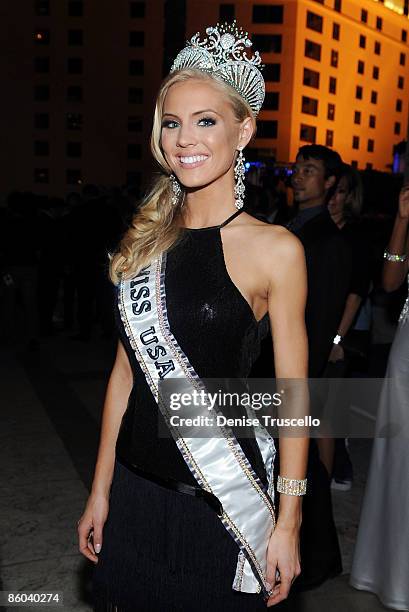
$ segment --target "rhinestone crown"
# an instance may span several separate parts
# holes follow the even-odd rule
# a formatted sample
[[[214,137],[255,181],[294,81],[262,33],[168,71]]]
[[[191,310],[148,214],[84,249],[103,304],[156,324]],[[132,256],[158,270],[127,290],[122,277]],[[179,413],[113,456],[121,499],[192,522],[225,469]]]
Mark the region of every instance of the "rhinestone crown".
[[[263,66],[258,50],[249,58],[246,50],[252,46],[252,42],[248,37],[248,33],[237,27],[236,22],[229,24],[218,25],[206,29],[207,38],[200,42],[200,33],[198,32],[187,42],[187,46],[179,52],[172,66],[170,73],[187,68],[195,68],[218,76],[235,89],[248,103],[254,114],[258,114],[263,103],[265,95],[265,83],[260,70]]]

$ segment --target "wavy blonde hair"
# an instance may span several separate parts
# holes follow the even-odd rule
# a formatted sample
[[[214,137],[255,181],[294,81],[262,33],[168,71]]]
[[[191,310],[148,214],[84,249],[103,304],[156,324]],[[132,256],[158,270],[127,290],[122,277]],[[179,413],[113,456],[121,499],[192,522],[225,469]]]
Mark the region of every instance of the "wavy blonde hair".
[[[170,87],[176,83],[185,82],[191,79],[208,81],[216,85],[229,99],[235,116],[238,122],[242,122],[248,117],[252,117],[255,134],[255,120],[250,107],[239,93],[219,78],[195,69],[183,69],[169,75],[162,83],[157,96],[150,144],[152,153],[160,168],[160,173],[156,177],[150,190],[144,198],[138,210],[132,220],[131,225],[123,237],[116,252],[110,259],[109,276],[113,283],[117,285],[121,278],[132,278],[144,267],[166,250],[170,248],[178,242],[181,234],[181,208],[183,201],[182,197],[177,207],[172,204],[172,189],[170,177],[172,171],[165,159],[161,145],[162,118],[165,98]]]

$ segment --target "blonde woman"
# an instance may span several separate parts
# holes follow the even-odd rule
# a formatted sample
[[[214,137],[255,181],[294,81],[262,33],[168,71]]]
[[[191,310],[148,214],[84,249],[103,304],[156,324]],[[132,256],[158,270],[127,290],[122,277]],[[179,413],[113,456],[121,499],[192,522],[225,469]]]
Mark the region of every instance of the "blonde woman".
[[[197,35],[177,57],[169,76],[161,85],[157,99],[151,143],[152,151],[162,170],[111,261],[111,277],[117,288],[120,341],[105,400],[100,445],[91,494],[78,526],[81,553],[96,564],[94,579],[95,610],[173,610],[256,611],[286,599],[292,582],[300,572],[299,535],[308,443],[305,437],[283,439],[280,449],[280,511],[276,517],[272,473],[275,451],[273,441],[265,430],[257,429],[252,437],[241,441],[214,425],[209,438],[181,437],[172,423],[159,383],[173,377],[183,382],[185,389],[195,390],[203,378],[246,378],[269,320],[273,331],[277,377],[305,378],[307,366],[307,346],[304,321],[306,287],[304,253],[298,241],[288,231],[260,222],[243,212],[244,172],[243,151],[255,133],[255,120],[265,92],[258,53],[248,58],[249,39],[234,26],[207,28],[208,39],[200,41]],[[168,429],[169,437],[160,436],[159,430]]]

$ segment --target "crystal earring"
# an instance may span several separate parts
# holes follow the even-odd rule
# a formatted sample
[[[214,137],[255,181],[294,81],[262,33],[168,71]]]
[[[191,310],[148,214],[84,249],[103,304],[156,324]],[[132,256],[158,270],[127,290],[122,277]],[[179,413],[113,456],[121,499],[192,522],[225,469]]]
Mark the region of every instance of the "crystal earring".
[[[174,174],[170,174],[170,178],[172,190],[172,197],[171,201],[173,206],[177,206],[179,204],[181,197],[182,193],[182,189],[179,182]]]
[[[244,203],[245,189],[244,179],[245,177],[245,164],[244,166],[245,159],[243,154],[242,149],[239,149],[239,153],[237,157],[236,164],[234,169],[235,183],[234,191],[235,199],[235,205],[237,209],[241,209]]]

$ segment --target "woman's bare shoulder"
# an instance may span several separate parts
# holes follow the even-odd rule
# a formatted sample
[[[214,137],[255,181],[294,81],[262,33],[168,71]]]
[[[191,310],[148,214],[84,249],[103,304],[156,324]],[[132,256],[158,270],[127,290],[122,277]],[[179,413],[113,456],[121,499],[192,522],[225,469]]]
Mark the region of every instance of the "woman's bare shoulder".
[[[264,222],[245,213],[240,217],[243,217],[241,227],[242,236],[244,240],[245,237],[252,249],[254,248],[258,255],[267,257],[274,256],[289,257],[296,258],[304,255],[304,249],[299,239],[292,233],[283,226],[271,224]]]

